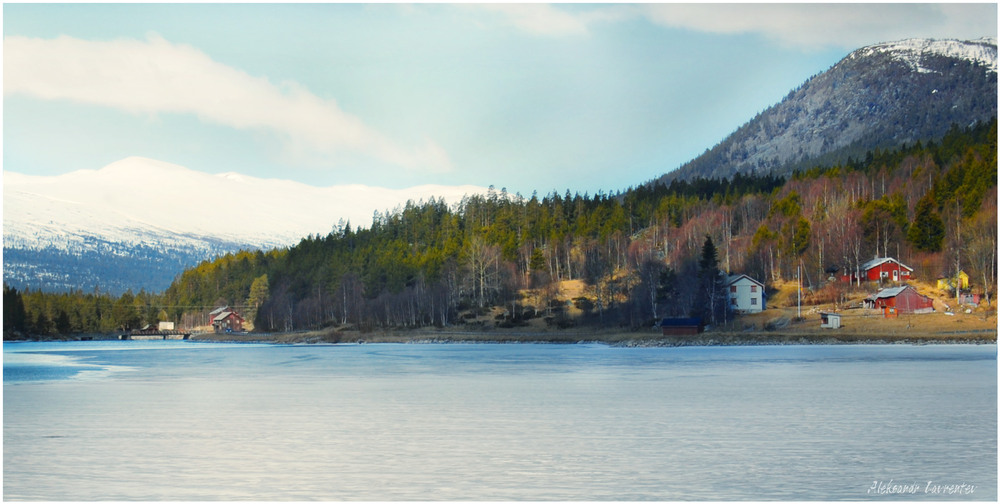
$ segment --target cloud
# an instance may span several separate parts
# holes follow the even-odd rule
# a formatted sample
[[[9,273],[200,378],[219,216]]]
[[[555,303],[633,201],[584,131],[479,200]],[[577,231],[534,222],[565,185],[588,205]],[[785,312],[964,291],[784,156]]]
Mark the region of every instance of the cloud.
[[[477,5],[482,9],[502,15],[507,22],[528,33],[553,37],[589,34],[594,24],[643,18],[658,26],[721,34],[758,34],[784,45],[809,49],[828,47],[855,48],[875,43],[915,37],[932,38],[978,38],[984,36],[996,36],[997,4],[894,4],[744,3],[728,4],[706,3],[658,3],[654,4],[606,5],[568,9],[559,5],[527,4]]]
[[[656,24],[711,33],[730,34],[756,33],[786,45],[809,48],[830,47],[854,48],[869,44],[913,37],[946,38],[977,38],[996,34],[996,4],[949,5],[945,4],[657,4],[643,6],[645,17]]]
[[[146,40],[122,39],[107,41],[88,41],[65,36],[49,39],[8,36],[4,38],[4,94],[23,94],[47,100],[63,100],[115,108],[137,114],[194,114],[203,121],[244,130],[267,130],[283,139],[293,150],[308,150],[332,158],[360,155],[407,169],[442,173],[451,169],[447,153],[431,140],[416,148],[398,145],[353,115],[342,110],[335,100],[320,98],[295,82],[273,83],[269,80],[217,62],[194,47],[170,42],[151,34]]]
[[[512,3],[510,4],[472,4],[477,8],[502,15],[508,23],[526,32],[534,35],[554,37],[589,35],[591,25],[601,22],[612,22],[632,17],[638,13],[632,5],[614,5],[590,8],[582,10],[576,9],[572,11],[556,7],[550,4],[532,3]]]
[[[582,35],[587,34],[588,30],[585,21],[578,16],[547,4],[483,4],[478,6],[482,9],[501,14],[513,25],[527,32],[537,35],[553,36]]]

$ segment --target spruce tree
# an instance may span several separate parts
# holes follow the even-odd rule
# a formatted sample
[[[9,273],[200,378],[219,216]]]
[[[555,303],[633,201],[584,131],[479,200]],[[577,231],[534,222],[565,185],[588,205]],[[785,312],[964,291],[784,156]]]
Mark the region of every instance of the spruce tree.
[[[699,262],[699,288],[693,312],[701,317],[704,323],[717,323],[725,320],[726,310],[726,297],[724,291],[724,284],[721,273],[718,267],[718,252],[710,236],[706,236]]]
[[[917,204],[915,211],[915,216],[907,234],[907,239],[919,250],[927,252],[937,252],[941,250],[945,234],[945,228],[942,220],[935,209],[935,203],[931,193],[927,193]]]
[[[529,269],[533,272],[539,272],[548,270],[545,256],[541,248],[537,247],[532,251],[529,261]]]
[[[16,288],[12,288],[4,284],[3,289],[3,329],[5,333],[10,332],[24,332],[27,327],[27,316],[22,297]]]

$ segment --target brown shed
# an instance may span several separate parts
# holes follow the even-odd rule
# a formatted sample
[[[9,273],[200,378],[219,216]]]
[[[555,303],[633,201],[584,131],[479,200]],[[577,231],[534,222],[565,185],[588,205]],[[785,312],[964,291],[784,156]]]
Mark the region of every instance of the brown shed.
[[[703,332],[704,328],[700,318],[663,318],[659,325],[662,330],[662,334],[666,336],[695,335]]]

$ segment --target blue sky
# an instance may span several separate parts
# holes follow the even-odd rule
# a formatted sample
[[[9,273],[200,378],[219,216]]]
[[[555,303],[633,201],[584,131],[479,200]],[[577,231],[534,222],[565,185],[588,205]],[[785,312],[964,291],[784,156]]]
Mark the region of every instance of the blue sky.
[[[363,184],[397,189],[425,183],[505,187],[513,194],[614,191],[648,181],[697,156],[809,78],[863,45],[912,37],[969,39],[997,35],[997,4],[948,4],[641,4],[4,4],[4,170],[43,176],[97,168],[129,156],[144,156],[211,173],[234,171],[258,177],[289,179],[316,185]]]

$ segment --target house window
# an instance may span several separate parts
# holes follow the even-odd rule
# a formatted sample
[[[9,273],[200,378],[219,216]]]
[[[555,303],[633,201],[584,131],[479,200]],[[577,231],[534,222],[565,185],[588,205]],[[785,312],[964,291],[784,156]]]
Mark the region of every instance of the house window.
[[[737,287],[736,285],[732,285],[730,288],[730,292],[735,294],[736,292],[737,294]]]
[[[751,293],[756,293],[757,291],[757,286],[755,285],[750,285]]]
[[[751,305],[757,305],[758,303],[757,304],[758,299],[756,298],[751,298]]]
[[[888,272],[886,271],[881,271],[881,277],[883,278],[887,278],[888,276]]]

